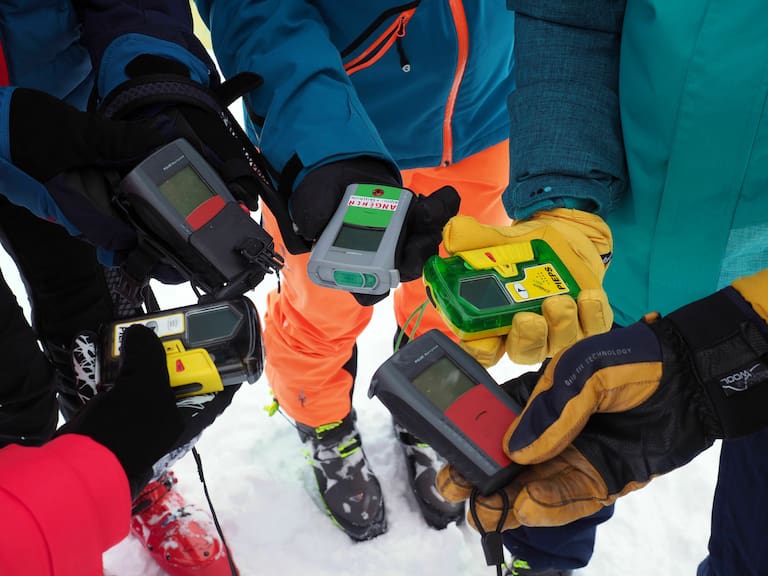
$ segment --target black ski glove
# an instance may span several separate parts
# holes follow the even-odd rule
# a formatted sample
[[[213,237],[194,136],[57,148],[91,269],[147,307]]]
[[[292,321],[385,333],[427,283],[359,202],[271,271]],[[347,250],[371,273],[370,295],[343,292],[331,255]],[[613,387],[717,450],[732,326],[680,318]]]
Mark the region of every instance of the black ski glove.
[[[133,122],[109,120],[96,114],[81,111],[44,92],[16,87],[11,96],[9,110],[9,151],[13,164],[41,185],[36,188],[25,183],[6,187],[2,192],[10,202],[27,208],[40,218],[62,225],[74,236],[82,237],[105,252],[119,254],[131,250],[137,243],[136,231],[116,208],[113,202],[113,181],[106,175],[126,173],[159,146],[170,140],[152,119]]]
[[[326,164],[308,173],[291,194],[290,203],[292,218],[298,233],[309,243],[317,240],[337,209],[347,187],[356,182],[401,187],[399,172],[389,163],[370,157],[360,157]],[[424,263],[430,256],[437,253],[442,237],[442,230],[448,220],[458,212],[460,199],[457,192],[451,187],[444,187],[428,196],[416,195],[410,206],[396,256],[396,266],[399,272],[401,283],[421,278]],[[372,305],[385,298],[387,294],[379,295],[353,294],[361,305]]]
[[[11,98],[9,120],[9,133],[11,160],[15,165],[37,181],[45,183],[58,174],[82,168],[131,168],[156,148],[170,140],[150,121],[134,122],[120,122],[102,118],[95,114],[80,111],[66,103],[44,92],[23,88],[15,88]]]
[[[511,460],[527,466],[504,490],[511,506],[503,527],[563,525],[598,511],[622,496],[646,485],[652,479],[684,465],[720,438],[735,438],[768,427],[768,286],[768,271],[735,281],[733,285],[660,318],[651,314],[642,322],[585,339],[555,356],[547,365],[521,415],[512,423],[504,438],[504,450]],[[467,499],[472,488],[452,467],[445,467],[438,476],[438,490],[450,501]],[[476,498],[476,513],[485,530],[495,529],[502,515],[502,498],[497,494]]]
[[[166,134],[169,139],[183,137],[201,153],[226,183],[237,199],[253,210],[258,209],[258,199],[272,183],[268,178],[266,164],[227,107],[239,97],[261,85],[262,78],[252,73],[243,73],[210,88],[191,80],[189,69],[178,61],[156,55],[144,54],[133,59],[125,68],[129,80],[113,89],[100,105],[100,110],[105,116],[126,119],[148,118],[153,120]]]
[[[128,327],[124,334],[122,344],[122,362],[118,376],[113,387],[97,395],[71,420],[57,431],[57,435],[73,433],[89,436],[112,451],[123,466],[134,494],[138,492],[146,479],[147,470],[176,445],[183,431],[182,416],[177,408],[175,395],[170,386],[164,347],[151,329],[139,324]]]

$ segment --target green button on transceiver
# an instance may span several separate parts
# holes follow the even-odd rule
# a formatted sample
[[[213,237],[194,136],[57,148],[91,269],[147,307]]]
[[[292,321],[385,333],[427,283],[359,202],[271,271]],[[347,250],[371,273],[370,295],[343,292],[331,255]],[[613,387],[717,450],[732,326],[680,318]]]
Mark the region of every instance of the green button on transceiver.
[[[376,286],[377,282],[377,278],[374,274],[370,274],[366,273],[362,276],[364,276],[364,286],[367,288],[372,288]]]
[[[364,275],[360,273],[335,270],[333,273],[333,279],[336,284],[340,286],[351,287],[361,287],[366,286]]]

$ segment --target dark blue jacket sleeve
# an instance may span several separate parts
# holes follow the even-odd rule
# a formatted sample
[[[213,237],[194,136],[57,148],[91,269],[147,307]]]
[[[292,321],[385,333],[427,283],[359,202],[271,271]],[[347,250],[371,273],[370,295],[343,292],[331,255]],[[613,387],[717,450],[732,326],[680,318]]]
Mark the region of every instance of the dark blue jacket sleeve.
[[[508,99],[511,127],[510,149],[511,159],[510,185],[504,195],[504,203],[510,216],[517,219],[526,218],[538,210],[564,207],[584,209],[603,215],[609,211],[627,187],[627,173],[619,118],[618,85],[619,50],[625,0],[508,0],[508,8],[516,12],[515,43],[515,75],[517,90]]]
[[[169,57],[181,62],[189,68],[193,79],[207,85],[218,82],[216,68],[207,51],[194,34],[190,2],[175,0],[75,0],[74,2],[83,25],[82,39],[90,52],[93,65],[98,74],[97,84],[100,96],[104,96],[118,84],[126,79],[124,69],[126,64],[139,54],[152,54]]]

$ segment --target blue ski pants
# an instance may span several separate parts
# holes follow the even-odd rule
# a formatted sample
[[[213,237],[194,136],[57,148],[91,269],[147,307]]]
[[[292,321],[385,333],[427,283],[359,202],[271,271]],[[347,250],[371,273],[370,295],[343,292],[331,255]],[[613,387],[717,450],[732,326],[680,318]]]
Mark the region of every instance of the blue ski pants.
[[[709,555],[699,566],[696,576],[765,576],[768,572],[768,548],[765,543],[768,532],[768,429],[742,438],[723,442],[721,450],[719,472],[712,512],[712,527],[709,544]]]
[[[722,442],[718,480],[713,505],[708,557],[699,565],[696,576],[768,576],[768,547],[765,542],[768,531],[768,429],[743,438]],[[613,513],[612,505],[593,515],[565,526],[553,528],[521,528],[504,533],[504,543],[513,556],[526,560],[533,570],[551,569],[574,569],[585,566],[592,555],[597,525],[609,519]]]

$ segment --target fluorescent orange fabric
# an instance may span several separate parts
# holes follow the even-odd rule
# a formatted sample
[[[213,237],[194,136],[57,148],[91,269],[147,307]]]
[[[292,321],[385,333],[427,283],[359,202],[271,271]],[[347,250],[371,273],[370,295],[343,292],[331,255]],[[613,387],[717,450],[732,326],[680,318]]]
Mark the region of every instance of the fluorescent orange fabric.
[[[276,399],[287,414],[298,421],[314,427],[342,419],[351,409],[352,376],[343,366],[349,362],[356,339],[371,320],[373,309],[359,305],[351,295],[343,291],[319,287],[309,280],[306,273],[308,255],[290,255],[284,247],[272,214],[264,209],[264,224],[267,231],[274,237],[278,251],[286,257],[280,294],[273,290],[268,296],[264,330],[264,339],[266,358],[265,372]],[[508,144],[504,142],[450,166],[403,171],[404,186],[419,194],[427,195],[445,185],[454,185],[461,197],[460,213],[475,217],[480,222],[497,225],[511,223],[501,203],[501,195],[508,182]],[[400,326],[426,299],[423,283],[417,280],[399,286],[394,295],[395,317]],[[416,335],[433,328],[449,331],[432,306],[428,304]],[[409,327],[405,333],[412,335]]]

